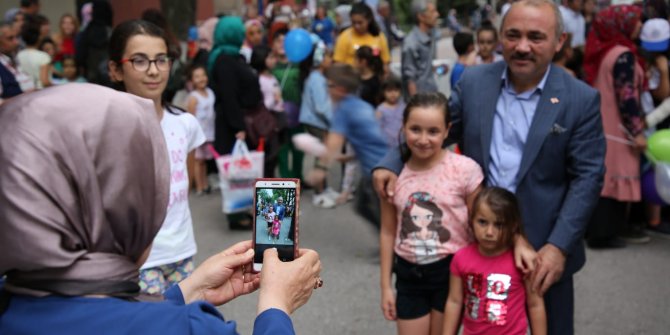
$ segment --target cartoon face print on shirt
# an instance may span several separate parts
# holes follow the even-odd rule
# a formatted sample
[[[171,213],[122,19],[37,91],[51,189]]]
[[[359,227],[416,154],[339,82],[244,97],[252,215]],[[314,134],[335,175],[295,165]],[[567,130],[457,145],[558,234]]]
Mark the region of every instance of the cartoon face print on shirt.
[[[427,259],[437,255],[437,248],[440,244],[448,241],[451,235],[449,231],[441,224],[443,212],[434,202],[431,195],[425,192],[414,192],[409,198],[402,213],[400,238],[402,243],[408,243],[414,246],[416,256],[420,263],[425,263]]]

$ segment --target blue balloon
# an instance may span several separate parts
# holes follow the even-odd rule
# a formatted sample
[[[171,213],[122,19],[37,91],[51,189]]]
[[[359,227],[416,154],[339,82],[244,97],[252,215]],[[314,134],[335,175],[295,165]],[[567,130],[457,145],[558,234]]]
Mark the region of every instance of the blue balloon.
[[[284,47],[286,55],[289,61],[293,63],[298,63],[304,60],[311,53],[312,49],[312,42],[309,34],[306,30],[302,29],[291,29],[285,37],[284,43]]]

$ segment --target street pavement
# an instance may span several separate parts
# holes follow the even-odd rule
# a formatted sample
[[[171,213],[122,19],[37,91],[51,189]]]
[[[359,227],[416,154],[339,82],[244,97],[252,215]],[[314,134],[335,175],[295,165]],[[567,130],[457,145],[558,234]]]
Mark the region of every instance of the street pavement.
[[[321,275],[325,282],[323,287],[315,291],[310,301],[292,316],[297,334],[395,334],[395,324],[384,319],[380,309],[378,239],[376,230],[362,219],[355,215],[351,203],[331,210],[317,208],[311,205],[311,191],[305,191],[301,198],[300,232],[299,241],[301,247],[315,249],[320,253],[323,269]],[[670,304],[670,239],[654,234],[650,243],[643,245],[632,245],[624,249],[601,251],[587,250],[587,266],[575,276],[576,334],[670,334],[669,310]],[[252,238],[252,232],[230,231],[221,209],[221,198],[219,192],[201,197],[192,196],[190,200],[198,249],[195,259],[198,264],[209,256],[239,241]],[[239,334],[252,334],[258,292],[237,299],[219,308],[226,319],[237,321]]]

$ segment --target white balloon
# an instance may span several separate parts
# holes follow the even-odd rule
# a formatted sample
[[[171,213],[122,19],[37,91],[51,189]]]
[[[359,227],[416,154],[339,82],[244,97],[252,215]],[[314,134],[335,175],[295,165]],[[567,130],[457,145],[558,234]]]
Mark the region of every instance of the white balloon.
[[[657,162],[655,168],[655,183],[657,192],[666,204],[670,203],[670,163],[661,162]]]

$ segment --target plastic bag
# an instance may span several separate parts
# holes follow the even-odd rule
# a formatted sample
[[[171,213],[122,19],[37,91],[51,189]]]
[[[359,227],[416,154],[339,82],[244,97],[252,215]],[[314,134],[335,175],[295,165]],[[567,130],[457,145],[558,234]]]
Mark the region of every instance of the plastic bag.
[[[222,211],[227,214],[240,212],[248,210],[253,207],[255,178],[263,178],[264,153],[256,151],[250,152],[244,141],[237,140],[231,154],[220,156],[210,147],[214,154],[219,173],[220,181],[220,187],[222,194]]]

